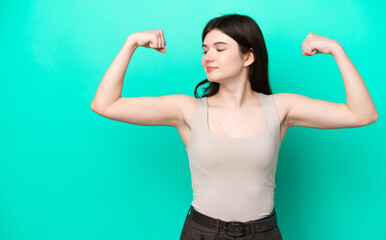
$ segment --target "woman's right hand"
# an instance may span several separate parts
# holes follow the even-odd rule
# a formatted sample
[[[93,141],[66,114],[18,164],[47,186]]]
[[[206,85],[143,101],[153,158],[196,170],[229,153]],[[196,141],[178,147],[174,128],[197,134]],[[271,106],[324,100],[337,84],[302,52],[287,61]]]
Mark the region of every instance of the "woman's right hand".
[[[166,42],[164,37],[163,35],[163,31],[159,29],[160,30],[144,31],[136,32],[130,35],[129,37],[134,39],[135,40],[137,45],[140,46],[148,48],[152,48],[160,52],[165,53],[167,51],[163,48],[166,46]]]

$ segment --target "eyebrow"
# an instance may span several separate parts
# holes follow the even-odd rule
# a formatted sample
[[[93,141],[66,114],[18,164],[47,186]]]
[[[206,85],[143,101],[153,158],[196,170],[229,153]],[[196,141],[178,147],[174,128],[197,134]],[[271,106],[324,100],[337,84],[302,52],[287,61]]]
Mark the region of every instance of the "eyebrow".
[[[228,45],[230,44],[223,42],[219,41],[217,42],[216,42],[212,45],[224,44]],[[202,47],[207,47],[207,45],[203,44],[202,43]]]

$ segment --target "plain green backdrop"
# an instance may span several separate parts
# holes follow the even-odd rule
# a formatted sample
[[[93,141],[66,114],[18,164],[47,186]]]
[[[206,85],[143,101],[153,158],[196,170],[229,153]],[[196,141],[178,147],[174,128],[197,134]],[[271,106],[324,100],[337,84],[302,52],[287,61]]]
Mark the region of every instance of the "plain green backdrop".
[[[162,29],[167,42],[166,53],[140,47],[134,53],[125,76],[122,97],[157,96],[172,94],[193,94],[195,86],[207,77],[201,65],[201,36],[203,28],[210,19],[228,13],[247,14],[258,23],[264,35],[269,55],[269,75],[273,93],[285,92],[301,94],[313,98],[346,103],[345,88],[337,65],[332,55],[303,56],[301,44],[309,32],[335,39],[340,43],[361,74],[378,111],[379,119],[373,124],[358,128],[334,129],[290,128],[282,142],[276,175],[275,204],[279,226],[284,240],[367,239],[385,239],[386,187],[385,127],[384,123],[385,101],[385,6],[385,1],[116,1],[43,1],[0,2],[1,93],[0,98],[0,240],[129,239],[179,239],[184,220],[192,199],[191,179],[187,154],[176,128],[161,126],[139,126],[111,120],[92,112],[90,105],[101,79],[129,35],[137,31]]]

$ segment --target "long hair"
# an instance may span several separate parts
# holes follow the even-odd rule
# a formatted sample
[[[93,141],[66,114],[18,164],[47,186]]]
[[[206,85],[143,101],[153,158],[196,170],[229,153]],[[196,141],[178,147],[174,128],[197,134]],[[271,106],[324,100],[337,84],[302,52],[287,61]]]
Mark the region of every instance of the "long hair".
[[[215,29],[219,30],[233,39],[238,43],[239,47],[240,55],[243,55],[252,49],[252,53],[254,54],[254,62],[249,67],[248,77],[253,91],[270,95],[272,94],[269,84],[268,69],[268,55],[263,35],[259,26],[251,17],[245,15],[235,14],[227,14],[210,20],[205,27],[202,34],[202,42],[204,41],[205,37],[211,30]],[[194,91],[194,96],[198,99],[197,90],[199,86],[209,82],[209,87],[204,87],[204,93],[203,97],[215,95],[219,90],[219,83],[215,82],[210,82],[206,78],[197,85]]]

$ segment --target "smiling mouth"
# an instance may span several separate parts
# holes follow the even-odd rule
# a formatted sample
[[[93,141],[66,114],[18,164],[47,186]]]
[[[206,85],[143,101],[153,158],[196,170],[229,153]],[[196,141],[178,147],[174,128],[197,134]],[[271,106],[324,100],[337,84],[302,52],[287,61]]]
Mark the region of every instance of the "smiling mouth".
[[[209,67],[208,66],[207,71],[211,71],[217,69],[217,67]]]

